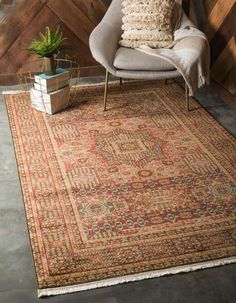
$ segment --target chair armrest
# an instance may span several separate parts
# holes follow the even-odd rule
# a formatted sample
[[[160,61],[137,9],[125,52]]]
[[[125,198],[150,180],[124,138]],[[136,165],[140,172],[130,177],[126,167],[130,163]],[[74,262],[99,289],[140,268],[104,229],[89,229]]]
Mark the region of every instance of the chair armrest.
[[[183,10],[182,13],[182,17],[181,21],[180,28],[193,27],[197,28],[196,27],[190,20],[187,16]]]
[[[122,23],[121,0],[113,0],[103,19],[93,31],[90,36],[89,40],[89,44],[92,55],[94,59],[107,69],[114,75],[116,71],[113,65],[115,55],[119,45],[118,43],[121,37],[122,31],[121,27]]]

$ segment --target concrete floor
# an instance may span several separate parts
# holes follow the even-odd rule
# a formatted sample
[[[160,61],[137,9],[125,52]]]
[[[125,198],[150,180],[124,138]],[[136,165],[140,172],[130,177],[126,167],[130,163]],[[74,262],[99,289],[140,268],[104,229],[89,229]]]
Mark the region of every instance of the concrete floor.
[[[36,281],[26,225],[20,186],[12,142],[3,96],[0,96],[0,303],[30,303],[39,302],[52,303],[56,302],[71,303],[130,303],[134,302],[139,303],[151,303],[155,302],[162,303],[229,303],[236,302],[236,265],[229,265],[211,269],[153,279],[89,291],[41,299],[37,299],[37,288]],[[226,105],[223,100],[212,92],[210,88],[206,88],[200,90],[196,97],[203,106],[218,120],[223,124],[226,129],[236,136],[236,110]],[[7,90],[17,89],[17,87],[1,87],[0,91]]]

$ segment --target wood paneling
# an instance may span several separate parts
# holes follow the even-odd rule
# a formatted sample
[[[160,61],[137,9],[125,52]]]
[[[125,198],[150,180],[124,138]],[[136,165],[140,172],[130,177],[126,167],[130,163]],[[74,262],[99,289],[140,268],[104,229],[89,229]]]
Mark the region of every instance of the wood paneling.
[[[211,51],[211,67],[212,65],[211,74],[213,79],[234,95],[236,95],[236,45],[235,41],[236,31],[236,0],[190,0],[190,14],[191,18],[207,35],[210,43]]]
[[[105,13],[107,7],[112,0],[21,0],[16,8],[0,25],[0,84],[4,82],[7,84],[8,77],[12,82],[13,76],[9,77],[5,75],[15,73],[17,70],[32,60],[32,56],[25,51],[26,44],[40,31],[47,25],[53,26],[57,23],[61,23],[61,28],[68,39],[63,52],[79,58],[80,65],[82,66],[84,71],[89,72],[88,67],[96,66],[97,64],[90,54],[88,43],[89,36],[94,27],[98,24]],[[233,94],[236,94],[235,74],[236,64],[235,60],[236,56],[235,37],[236,31],[236,0],[183,0],[184,7],[192,19],[207,35],[210,41],[212,62],[212,78]],[[92,71],[96,71],[101,70],[96,68],[91,68]]]
[[[37,15],[44,6],[44,3],[41,1],[23,0],[20,4],[0,25],[0,58],[5,54],[17,38],[22,35],[23,32]],[[26,15],[26,6],[28,13]]]
[[[25,0],[21,0],[18,5],[0,24],[0,84],[10,84],[16,77],[12,74],[16,74],[18,70],[30,62],[36,57],[31,55],[25,50],[27,45],[31,39],[37,37],[38,33],[43,30],[46,25],[53,27],[59,23],[64,34],[67,39],[62,51],[72,57],[78,58],[80,65],[85,73],[89,73],[87,67],[91,66],[93,71],[102,70],[92,67],[97,66],[97,62],[92,57],[89,48],[89,35],[94,28],[100,21],[106,11],[108,3],[106,5],[100,0]]]

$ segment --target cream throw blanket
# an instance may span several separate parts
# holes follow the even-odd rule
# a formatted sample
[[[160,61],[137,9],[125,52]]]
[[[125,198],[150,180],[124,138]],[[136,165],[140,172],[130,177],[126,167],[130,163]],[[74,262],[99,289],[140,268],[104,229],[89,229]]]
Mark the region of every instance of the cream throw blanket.
[[[170,48],[166,49],[163,48],[159,49],[153,49],[147,46],[143,45],[136,49],[150,55],[154,56],[159,57],[170,62],[179,72],[184,78],[189,89],[189,95],[192,96],[198,88],[204,85],[209,83],[210,79],[210,51],[209,44],[207,38],[204,33],[199,30],[193,26],[185,25],[182,19],[182,24],[181,28],[174,32],[174,41]],[[187,19],[185,15],[183,15],[183,19]]]

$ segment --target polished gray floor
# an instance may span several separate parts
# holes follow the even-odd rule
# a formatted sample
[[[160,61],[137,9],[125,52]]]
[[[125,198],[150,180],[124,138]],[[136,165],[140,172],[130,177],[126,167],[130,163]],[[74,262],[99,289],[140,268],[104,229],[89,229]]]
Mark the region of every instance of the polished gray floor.
[[[41,299],[37,298],[37,288],[26,224],[19,181],[9,125],[4,102],[2,96],[0,96],[0,303],[30,303],[39,302],[52,303],[56,302],[71,303],[151,303],[155,302],[162,303],[231,303],[236,302],[236,265],[229,265],[185,274],[181,274],[143,281],[78,293]],[[196,97],[203,106],[230,132],[236,136],[236,111],[225,104],[223,100],[212,92],[211,88],[206,88],[199,91]],[[18,89],[15,87],[2,87],[1,90]],[[102,79],[96,79],[97,82]]]

